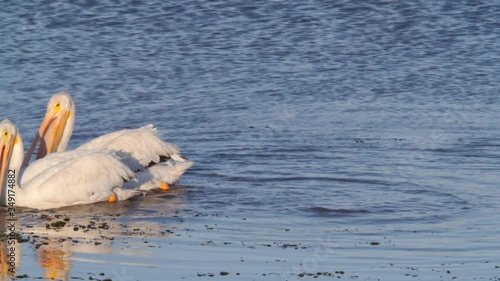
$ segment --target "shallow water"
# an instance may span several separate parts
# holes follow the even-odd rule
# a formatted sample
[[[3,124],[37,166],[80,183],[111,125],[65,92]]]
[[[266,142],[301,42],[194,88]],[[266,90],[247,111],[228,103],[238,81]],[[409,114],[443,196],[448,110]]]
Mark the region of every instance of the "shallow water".
[[[500,159],[499,42],[499,3],[457,1],[448,3],[388,1],[357,2],[345,1],[306,1],[301,4],[278,0],[230,3],[219,1],[168,2],[108,1],[44,1],[40,3],[3,3],[0,7],[0,45],[2,118],[9,118],[19,127],[26,143],[30,142],[42,118],[50,95],[63,90],[71,93],[77,105],[77,119],[70,147],[75,147],[92,138],[111,131],[155,123],[170,142],[176,143],[195,164],[169,193],[158,192],[117,204],[100,204],[40,212],[20,211],[18,224],[24,237],[31,240],[16,248],[20,265],[15,275],[27,275],[24,280],[53,277],[57,279],[168,280],[186,279],[277,280],[313,279],[402,280],[500,280],[499,163]],[[44,225],[69,218],[67,225],[58,230]]]

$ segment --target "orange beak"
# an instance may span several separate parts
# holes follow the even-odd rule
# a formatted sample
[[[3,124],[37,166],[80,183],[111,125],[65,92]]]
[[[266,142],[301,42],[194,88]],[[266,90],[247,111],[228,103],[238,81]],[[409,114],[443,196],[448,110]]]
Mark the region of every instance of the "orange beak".
[[[6,139],[2,139],[0,147],[0,205],[6,205],[7,203],[7,189],[6,176],[5,178],[6,173],[9,168],[10,159],[12,154],[12,148],[13,146],[10,141]]]
[[[53,152],[56,152],[59,146],[68,120],[71,116],[71,110],[63,111],[47,112],[43,121],[24,159],[23,166],[24,167],[28,166],[30,160],[38,143],[41,139],[40,147],[39,147],[37,155],[37,159],[43,158],[45,156]]]

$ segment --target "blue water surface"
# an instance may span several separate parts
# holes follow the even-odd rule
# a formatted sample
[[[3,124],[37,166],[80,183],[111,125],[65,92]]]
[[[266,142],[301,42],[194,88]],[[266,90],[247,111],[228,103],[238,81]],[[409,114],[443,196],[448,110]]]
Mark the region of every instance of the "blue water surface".
[[[118,204],[98,204],[45,212],[21,211],[18,225],[28,241],[17,248],[20,265],[15,275],[27,275],[24,280],[50,279],[175,280],[300,280],[304,279],[407,280],[500,280],[500,192],[500,78],[500,4],[496,1],[198,1],[55,1],[6,1],[0,4],[0,118],[10,118],[19,128],[26,144],[30,142],[42,119],[49,97],[59,91],[71,92],[76,104],[76,122],[70,149],[104,133],[154,123],[168,141],[175,143],[196,164],[169,193],[156,192]],[[45,225],[67,216],[71,220],[59,231]],[[0,266],[0,277],[11,281],[4,262]]]

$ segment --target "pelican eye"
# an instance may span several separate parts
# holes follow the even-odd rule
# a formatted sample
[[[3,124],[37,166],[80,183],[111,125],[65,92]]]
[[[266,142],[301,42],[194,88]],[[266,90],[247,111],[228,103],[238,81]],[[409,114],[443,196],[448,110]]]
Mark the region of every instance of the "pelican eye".
[[[54,106],[53,111],[55,113],[57,113],[62,109],[60,108],[61,106],[60,102],[57,102]]]
[[[6,131],[4,131],[4,135],[3,133],[4,137],[6,137],[8,136],[8,132]]]

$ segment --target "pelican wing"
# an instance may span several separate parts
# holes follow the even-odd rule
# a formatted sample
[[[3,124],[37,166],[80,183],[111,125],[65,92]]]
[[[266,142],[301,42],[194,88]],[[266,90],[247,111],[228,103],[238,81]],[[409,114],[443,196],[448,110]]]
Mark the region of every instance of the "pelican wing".
[[[77,148],[76,150],[108,149],[117,152],[122,158],[127,156],[137,160],[143,167],[147,167],[151,162],[155,163],[159,163],[163,158],[172,159],[179,161],[186,161],[186,159],[180,155],[179,149],[174,145],[164,141],[159,135],[155,127],[151,124],[135,129],[126,129],[103,135],[88,142]]]
[[[90,151],[76,151],[69,151],[62,153],[53,153],[49,154],[43,158],[43,162],[41,159],[30,164],[29,168],[23,170],[21,177],[21,185],[25,184],[37,175],[42,174],[46,169],[49,174],[52,167],[56,166],[64,162],[71,161],[80,157],[84,155],[88,155]]]
[[[71,205],[93,203],[107,200],[113,193],[120,194],[119,199],[123,200],[138,193],[137,191],[125,191],[119,188],[123,183],[135,177],[135,174],[114,154],[104,151],[90,151],[86,152],[79,152],[77,157],[70,152],[54,153],[55,157],[47,157],[34,162],[41,167],[45,165],[45,169],[36,167],[39,172],[23,183],[22,188],[26,191],[24,201],[19,204],[23,206],[37,205],[35,207],[40,209],[53,208]],[[29,166],[24,174],[29,173],[33,166]],[[55,163],[55,158],[60,161]],[[64,155],[68,155],[65,160]]]

